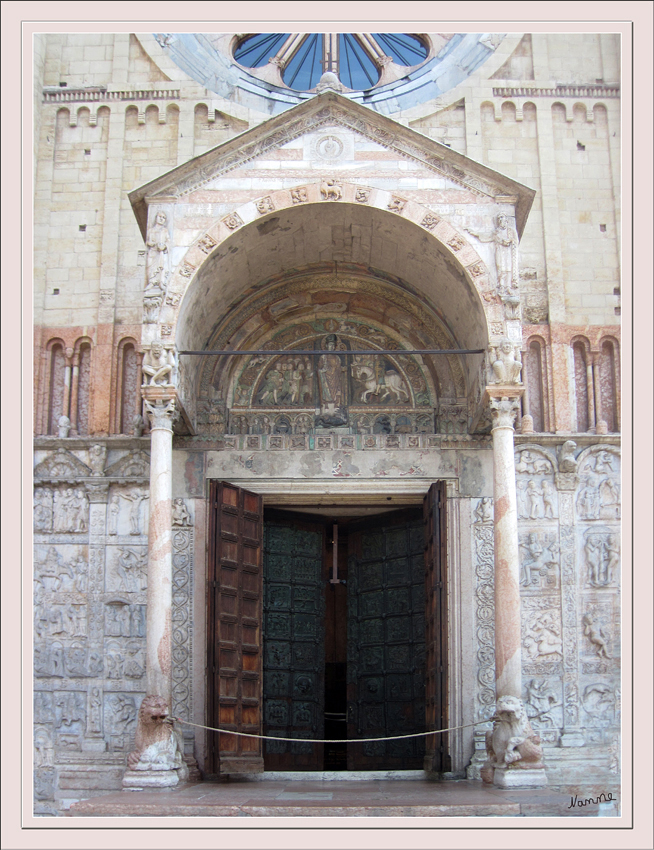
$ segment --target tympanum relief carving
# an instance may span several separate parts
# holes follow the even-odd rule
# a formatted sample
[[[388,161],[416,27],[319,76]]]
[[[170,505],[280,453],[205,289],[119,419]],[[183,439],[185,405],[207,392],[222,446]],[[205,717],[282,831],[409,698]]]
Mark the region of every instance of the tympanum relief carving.
[[[394,340],[383,332],[354,321],[329,319],[298,324],[282,331],[267,344],[272,348],[289,348],[289,353],[275,357],[254,356],[245,365],[234,383],[228,429],[233,434],[306,434],[317,428],[347,427],[353,433],[419,433],[433,430],[433,393],[423,368],[413,356],[403,354]],[[213,389],[200,403],[199,425],[221,428],[228,404],[224,404],[218,389]],[[397,355],[376,354],[372,344],[385,349],[397,349]],[[387,423],[369,412],[382,406],[387,417]],[[292,344],[303,350],[315,350],[315,355],[293,354]],[[369,354],[349,354],[351,350],[371,349]]]

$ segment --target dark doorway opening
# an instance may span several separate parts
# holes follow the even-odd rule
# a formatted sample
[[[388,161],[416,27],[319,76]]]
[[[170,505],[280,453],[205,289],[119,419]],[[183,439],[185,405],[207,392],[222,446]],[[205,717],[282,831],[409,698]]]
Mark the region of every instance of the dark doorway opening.
[[[264,512],[263,710],[264,734],[282,738],[325,738],[325,745],[286,741],[265,741],[264,762],[266,770],[335,770],[418,769],[424,765],[424,739],[353,744],[327,742],[366,737],[377,738],[425,731],[425,611],[424,520],[418,507],[369,516],[324,516],[269,509]]]
[[[325,667],[325,738],[335,742],[324,744],[324,770],[337,771],[347,769],[347,743],[335,743],[347,737],[347,703],[346,664],[341,662],[326,662]]]
[[[447,598],[445,485],[434,482],[424,499],[422,513],[414,508],[380,514],[379,510],[345,508],[334,516],[324,511],[263,509],[261,496],[223,481],[212,481],[210,491],[208,589],[208,725],[225,731],[208,733],[208,774],[254,773],[263,771],[340,769],[345,758],[348,770],[423,769],[438,773],[449,770],[448,742],[445,734],[400,741],[378,739],[447,728]]]

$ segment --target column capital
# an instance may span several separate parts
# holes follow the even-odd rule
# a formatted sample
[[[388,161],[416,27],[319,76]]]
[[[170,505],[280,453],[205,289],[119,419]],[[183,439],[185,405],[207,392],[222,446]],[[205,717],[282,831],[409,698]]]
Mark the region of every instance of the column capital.
[[[107,481],[87,481],[85,485],[88,499],[90,503],[108,503],[109,489],[110,483]]]
[[[176,404],[177,398],[176,390],[172,387],[166,386],[150,386],[141,388],[141,392],[145,408],[150,424],[151,430],[158,429],[164,429],[172,432],[173,424],[179,415],[179,411]]]
[[[518,385],[502,385],[497,384],[486,387],[483,399],[483,403],[489,407],[493,423],[492,430],[499,428],[509,428],[513,429],[515,420],[520,410],[520,399],[524,393],[524,386]]]

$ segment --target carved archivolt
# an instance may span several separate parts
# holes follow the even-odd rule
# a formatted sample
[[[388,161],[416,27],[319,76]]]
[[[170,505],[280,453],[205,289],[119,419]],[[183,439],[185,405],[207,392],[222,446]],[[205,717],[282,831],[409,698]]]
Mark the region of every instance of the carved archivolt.
[[[340,203],[363,203],[381,210],[399,213],[439,243],[439,249],[457,269],[461,268],[478,293],[489,324],[494,317],[488,311],[492,309],[486,297],[495,292],[495,284],[485,264],[468,239],[444,219],[434,215],[432,210],[416,202],[393,196],[389,204],[388,193],[373,188],[362,194],[360,186],[348,183],[329,184],[325,180],[312,184],[278,191],[242,205],[198,237],[174,270],[167,285],[165,302],[161,308],[160,321],[172,327],[172,338],[183,299],[192,279],[197,275],[210,253],[214,253],[235,230],[258,219],[262,209],[274,208],[277,212],[305,203],[323,203],[326,199]]]

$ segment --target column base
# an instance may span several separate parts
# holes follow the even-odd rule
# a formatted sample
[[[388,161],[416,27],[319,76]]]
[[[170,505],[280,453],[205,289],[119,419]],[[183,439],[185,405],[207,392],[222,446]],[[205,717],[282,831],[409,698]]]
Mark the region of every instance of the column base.
[[[494,768],[493,783],[496,787],[505,788],[542,787],[548,785],[548,779],[544,767],[520,769],[504,768]]]
[[[144,790],[152,788],[168,788],[176,786],[181,782],[178,769],[158,770],[131,770],[127,769],[122,781],[123,788],[129,790]]]

